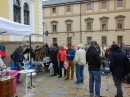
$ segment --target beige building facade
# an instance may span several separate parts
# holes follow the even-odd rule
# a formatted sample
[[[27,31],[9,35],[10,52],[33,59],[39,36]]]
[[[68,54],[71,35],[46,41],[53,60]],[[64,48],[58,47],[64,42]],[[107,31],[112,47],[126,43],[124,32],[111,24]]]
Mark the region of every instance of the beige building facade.
[[[130,0],[94,0],[76,0],[71,0],[71,2],[55,2],[55,0],[53,4],[51,1],[44,1],[43,4],[43,16],[44,24],[48,26],[46,27],[45,27],[44,31],[47,30],[49,31],[48,42],[47,40],[48,44],[49,44],[57,42],[59,44],[66,44],[69,42],[71,42],[75,44],[82,43],[84,44],[89,43],[90,40],[95,40],[99,43],[97,44],[109,46],[112,44],[112,41],[116,41],[119,45],[121,43],[130,44],[130,5]]]

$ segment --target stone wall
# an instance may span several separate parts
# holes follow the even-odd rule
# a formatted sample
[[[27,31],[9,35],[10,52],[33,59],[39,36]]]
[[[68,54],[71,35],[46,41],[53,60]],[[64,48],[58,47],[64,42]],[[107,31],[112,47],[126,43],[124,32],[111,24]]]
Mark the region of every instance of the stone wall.
[[[3,42],[5,46],[6,50],[6,54],[7,54],[6,58],[3,58],[4,63],[7,65],[9,64],[11,60],[10,57],[10,56],[14,51],[22,42]],[[33,43],[35,42],[31,43],[33,49],[35,49],[36,44],[43,44],[40,42],[41,43],[37,42]]]

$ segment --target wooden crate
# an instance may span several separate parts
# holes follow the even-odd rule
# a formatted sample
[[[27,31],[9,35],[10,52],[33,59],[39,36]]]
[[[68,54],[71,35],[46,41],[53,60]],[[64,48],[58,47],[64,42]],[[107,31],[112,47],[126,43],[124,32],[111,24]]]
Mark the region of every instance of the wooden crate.
[[[0,79],[0,97],[14,97],[13,86],[13,78],[9,78],[11,79],[3,80]]]

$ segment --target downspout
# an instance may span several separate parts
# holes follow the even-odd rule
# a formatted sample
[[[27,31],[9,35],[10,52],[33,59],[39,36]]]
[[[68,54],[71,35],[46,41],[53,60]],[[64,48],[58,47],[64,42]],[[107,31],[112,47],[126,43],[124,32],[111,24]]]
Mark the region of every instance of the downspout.
[[[80,2],[80,43],[82,43],[82,22],[81,11],[82,13],[81,6],[81,0]]]

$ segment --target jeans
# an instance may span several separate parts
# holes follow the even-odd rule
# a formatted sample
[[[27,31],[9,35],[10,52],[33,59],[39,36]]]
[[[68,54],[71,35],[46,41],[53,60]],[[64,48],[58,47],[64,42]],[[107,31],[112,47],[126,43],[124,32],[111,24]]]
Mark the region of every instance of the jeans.
[[[84,76],[83,78],[84,74],[83,76],[84,66],[77,64],[76,65],[76,73],[77,83],[79,83],[83,82],[84,78]]]
[[[67,70],[67,78],[69,78],[70,76],[70,67],[71,69],[71,77],[75,77],[74,76],[74,63],[73,62],[69,62],[69,66]]]
[[[95,91],[96,97],[99,97],[100,95],[101,79],[101,75],[100,71],[89,71],[89,89],[90,95],[94,95],[94,82],[95,84]]]
[[[115,96],[119,97],[123,97],[122,88],[122,80],[124,79],[119,79],[113,76],[113,79],[117,89],[117,95]]]
[[[57,72],[59,74],[58,62],[56,61],[53,62],[54,66],[54,75],[57,75]]]
[[[102,74],[102,72],[106,73],[110,73],[110,70],[106,70],[104,67],[101,71]]]
[[[21,62],[14,62],[14,64],[18,71],[22,70]],[[17,82],[19,79],[21,74],[19,72],[17,76]]]
[[[63,67],[64,62],[60,62],[59,67],[60,67],[59,72],[60,76],[62,76],[62,69],[64,66]],[[64,76],[66,76],[66,69],[64,67]]]

